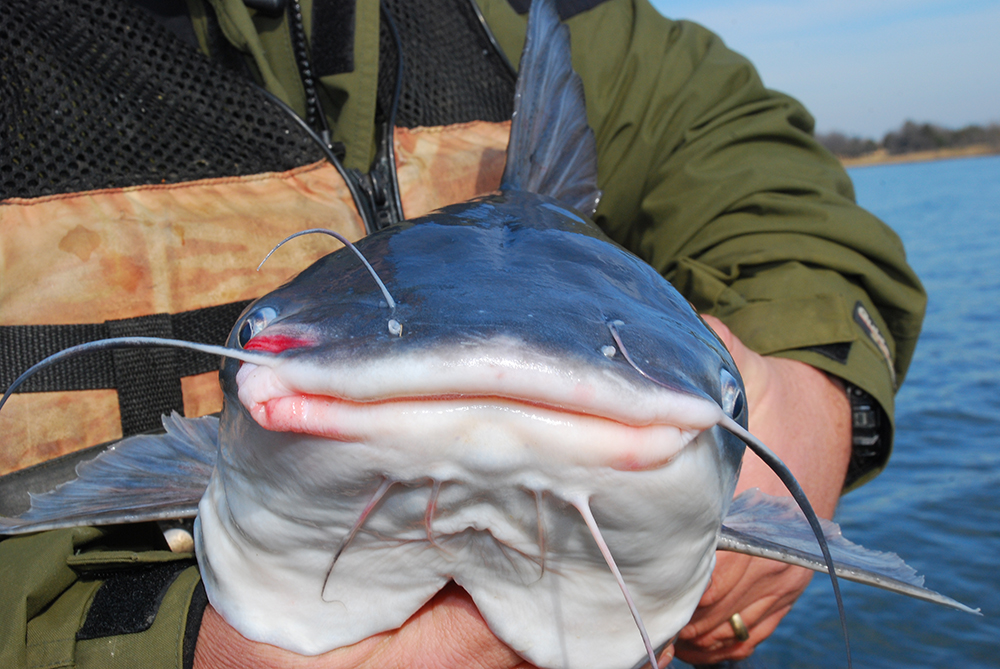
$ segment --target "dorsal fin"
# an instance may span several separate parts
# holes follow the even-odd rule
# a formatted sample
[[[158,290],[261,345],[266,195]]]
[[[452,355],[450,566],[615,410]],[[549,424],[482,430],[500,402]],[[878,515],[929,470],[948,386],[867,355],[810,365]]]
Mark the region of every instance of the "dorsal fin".
[[[534,0],[530,10],[526,39],[516,86],[514,112],[501,190],[524,190],[552,197],[592,217],[600,195],[597,185],[597,165],[595,137],[587,121],[582,81],[572,69],[568,28],[560,22],[553,0]]]

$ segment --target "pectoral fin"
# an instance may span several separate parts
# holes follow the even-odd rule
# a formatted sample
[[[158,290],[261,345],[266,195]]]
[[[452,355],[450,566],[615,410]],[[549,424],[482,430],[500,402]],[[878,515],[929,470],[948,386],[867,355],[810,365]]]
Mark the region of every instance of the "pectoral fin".
[[[720,531],[717,549],[742,553],[783,562],[826,573],[827,569],[815,538],[802,513],[791,498],[773,497],[753,488],[738,496],[734,501]],[[853,543],[843,537],[839,525],[830,521],[820,520],[834,560],[836,573],[839,577],[980,615],[979,611],[923,587],[924,579],[895,554],[873,551]]]
[[[218,419],[212,416],[187,420],[175,413],[163,419],[166,434],[133,436],[122,440],[94,458],[76,465],[76,478],[42,494],[31,494],[31,508],[15,518],[0,517],[0,534],[17,534],[82,525],[103,525],[196,516],[198,504],[214,468],[218,438]]]

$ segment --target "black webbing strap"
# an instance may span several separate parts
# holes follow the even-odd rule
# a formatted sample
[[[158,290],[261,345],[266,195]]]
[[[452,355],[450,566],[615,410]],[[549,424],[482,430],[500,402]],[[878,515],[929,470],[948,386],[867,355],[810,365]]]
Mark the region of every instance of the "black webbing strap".
[[[165,594],[181,572],[196,564],[193,559],[155,564],[149,564],[111,571],[105,574],[93,574],[99,578],[103,578],[103,582],[94,595],[83,625],[76,634],[76,640],[88,640],[141,632],[148,630],[154,622]]]
[[[49,367],[26,381],[16,392],[55,392],[117,388],[123,436],[159,429],[161,415],[175,411],[183,414],[183,401],[179,379],[219,369],[218,356],[186,350],[152,348],[94,351]],[[39,361],[70,346],[112,337],[133,336],[155,336],[222,345],[240,314],[250,301],[241,301],[177,314],[157,314],[94,324],[0,326],[0,387],[6,388],[27,368]]]

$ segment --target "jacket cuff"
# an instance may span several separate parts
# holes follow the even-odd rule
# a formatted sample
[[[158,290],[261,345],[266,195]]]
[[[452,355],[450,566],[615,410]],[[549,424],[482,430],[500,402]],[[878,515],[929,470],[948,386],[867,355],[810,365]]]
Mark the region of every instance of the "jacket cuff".
[[[80,669],[180,669],[192,666],[201,614],[207,604],[193,554],[169,552],[155,522],[101,528],[75,528],[9,538],[0,542],[0,565],[5,587],[0,590],[0,667],[18,669],[71,666]]]
[[[143,666],[167,669],[188,669],[193,666],[194,650],[201,618],[206,602],[199,572],[195,566],[183,565],[173,562],[150,568],[130,569],[126,575],[116,574],[104,581],[91,600],[83,624],[76,636],[76,666],[82,669],[89,667],[105,669]],[[164,571],[171,580],[162,591],[135,603],[151,612],[152,623],[144,629],[126,630],[120,629],[108,630],[102,635],[83,638],[85,630],[94,628],[93,622],[104,616],[119,624],[129,604],[121,587],[116,588],[115,584],[126,585],[129,580],[154,581],[156,571]],[[116,589],[123,593],[117,599],[101,598],[101,590]],[[153,591],[146,587],[147,595]],[[132,592],[142,591],[141,587]]]

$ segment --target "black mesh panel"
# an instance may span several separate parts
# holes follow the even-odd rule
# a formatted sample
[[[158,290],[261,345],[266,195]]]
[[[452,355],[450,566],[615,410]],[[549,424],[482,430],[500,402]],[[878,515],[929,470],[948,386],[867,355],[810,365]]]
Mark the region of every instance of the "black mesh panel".
[[[103,188],[184,181],[285,170],[323,158],[297,126],[264,99],[250,83],[205,58],[136,7],[114,0],[3,0],[0,15],[0,198],[30,197]]]
[[[512,114],[515,77],[494,49],[468,0],[385,0],[400,33],[405,60],[405,71],[396,122],[400,127],[435,126],[479,120],[495,122],[509,120]],[[386,24],[381,22],[378,100],[381,115],[388,115],[396,80],[396,47]]]

